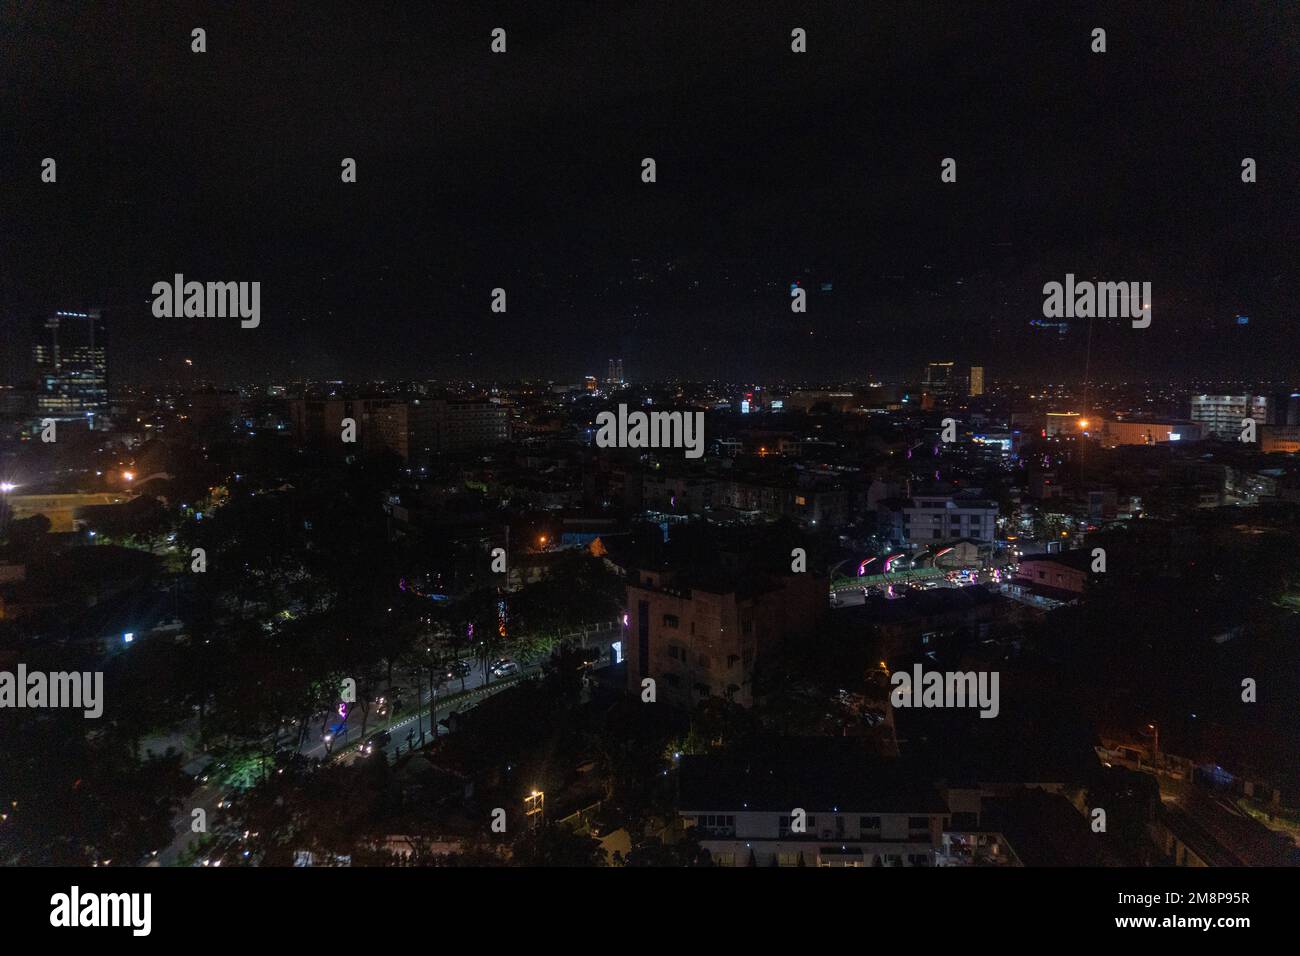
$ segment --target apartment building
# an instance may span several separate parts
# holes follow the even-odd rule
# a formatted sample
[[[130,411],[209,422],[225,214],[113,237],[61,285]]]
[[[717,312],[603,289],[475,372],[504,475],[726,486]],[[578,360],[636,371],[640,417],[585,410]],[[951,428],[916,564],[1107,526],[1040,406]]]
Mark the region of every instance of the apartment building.
[[[386,398],[332,398],[322,399],[299,399],[291,403],[295,432],[300,441],[343,454],[359,449],[368,453],[387,447],[409,464],[424,464],[432,454],[488,447],[509,439],[509,420],[507,407],[485,400],[445,399],[398,400]],[[356,444],[346,445],[341,440],[342,421],[346,418],[356,422]]]
[[[629,634],[624,652],[628,662],[628,691],[640,695],[645,677],[656,681],[656,699],[687,708],[713,695],[747,706],[753,703],[752,679],[756,660],[782,641],[810,636],[827,611],[827,579],[811,573],[736,576],[720,575],[711,581],[660,571],[638,571],[631,576],[627,589]]]
[[[902,518],[902,544],[915,547],[968,538],[983,544],[992,544],[996,535],[997,503],[961,493],[918,494],[901,506]]]
[[[939,864],[949,812],[945,798],[935,786],[896,761],[873,758],[838,738],[775,742],[759,759],[711,755],[680,758],[678,812],[717,866],[822,866],[826,867],[931,866]]]
[[[1205,433],[1225,440],[1237,440],[1241,433],[1243,419],[1253,419],[1258,426],[1267,423],[1269,401],[1266,396],[1238,395],[1216,395],[1202,394],[1192,396],[1190,403],[1190,417],[1193,422],[1201,424]]]

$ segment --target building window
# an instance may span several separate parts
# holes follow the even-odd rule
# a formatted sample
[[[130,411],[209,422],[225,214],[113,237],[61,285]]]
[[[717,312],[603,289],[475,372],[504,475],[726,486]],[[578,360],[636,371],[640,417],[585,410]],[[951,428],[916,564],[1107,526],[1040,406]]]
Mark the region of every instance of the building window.
[[[804,833],[793,833],[791,826],[793,817],[788,815],[779,817],[779,832],[782,837],[793,835],[798,836],[808,835],[809,836],[815,835],[816,820],[816,816],[807,816],[805,820],[806,826]]]
[[[662,620],[663,626],[674,629],[679,628],[679,619],[676,615],[664,614]]]
[[[908,818],[908,827],[910,831],[917,830],[928,830],[930,822],[928,817],[922,816],[912,816]]]
[[[735,815],[722,815],[710,814],[697,816],[696,825],[702,831],[715,836],[735,836]]]
[[[864,816],[859,818],[860,831],[868,832],[881,830],[881,818],[878,816]]]

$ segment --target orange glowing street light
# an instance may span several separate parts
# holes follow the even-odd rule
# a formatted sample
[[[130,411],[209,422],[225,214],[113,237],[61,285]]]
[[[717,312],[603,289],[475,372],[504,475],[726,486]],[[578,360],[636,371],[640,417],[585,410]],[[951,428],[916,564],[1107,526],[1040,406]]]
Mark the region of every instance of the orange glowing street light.
[[[525,807],[525,817],[534,828],[544,819],[544,792],[535,787],[530,794],[526,795],[524,799]]]

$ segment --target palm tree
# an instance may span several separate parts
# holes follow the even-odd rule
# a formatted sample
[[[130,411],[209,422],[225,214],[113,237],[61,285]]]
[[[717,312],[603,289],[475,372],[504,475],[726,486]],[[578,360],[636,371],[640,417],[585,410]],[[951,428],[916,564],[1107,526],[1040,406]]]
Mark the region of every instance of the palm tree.
[[[490,630],[475,643],[475,657],[483,671],[485,688],[491,681],[490,662],[497,660],[497,655],[501,652],[503,644],[501,639],[495,630]]]
[[[489,665],[503,649],[505,641],[498,615],[498,594],[495,590],[483,589],[467,597],[463,611],[472,644],[471,651],[483,670],[485,687],[490,681]]]

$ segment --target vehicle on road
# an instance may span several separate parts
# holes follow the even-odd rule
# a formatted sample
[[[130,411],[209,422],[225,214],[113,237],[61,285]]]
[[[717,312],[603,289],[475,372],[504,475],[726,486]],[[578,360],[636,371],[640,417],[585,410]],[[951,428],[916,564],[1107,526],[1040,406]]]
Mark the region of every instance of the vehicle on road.
[[[181,768],[182,772],[199,783],[206,783],[210,775],[210,769],[215,761],[210,754],[204,753],[199,755]]]
[[[377,749],[382,751],[391,741],[391,734],[386,731],[371,736],[360,748],[361,755],[370,755]]]
[[[516,675],[521,672],[518,663],[509,660],[505,660],[500,662],[492,668],[492,675],[499,678]]]

